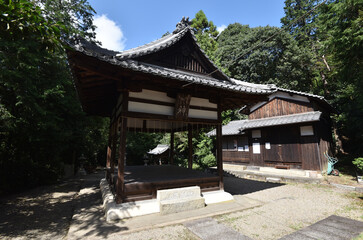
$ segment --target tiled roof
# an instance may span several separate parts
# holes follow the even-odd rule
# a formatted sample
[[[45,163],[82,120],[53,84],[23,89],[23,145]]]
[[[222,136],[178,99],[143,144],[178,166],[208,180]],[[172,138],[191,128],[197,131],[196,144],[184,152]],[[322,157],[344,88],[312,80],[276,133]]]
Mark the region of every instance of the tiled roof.
[[[111,64],[119,66],[126,69],[130,69],[134,71],[146,73],[156,75],[161,77],[165,77],[196,84],[210,86],[223,89],[226,89],[237,92],[242,92],[258,94],[267,94],[275,92],[275,88],[269,87],[264,86],[266,85],[253,84],[245,82],[242,84],[237,84],[224,80],[218,80],[214,78],[204,75],[180,70],[173,69],[155,65],[142,62],[130,59],[120,60],[117,52],[104,49],[96,45],[83,40],[79,40],[77,44],[71,46],[73,49],[86,55],[91,56],[97,58],[102,61],[107,62]],[[139,50],[135,51],[139,53]]]
[[[283,125],[301,123],[319,121],[322,113],[319,110],[314,112],[310,112],[273,117],[259,119],[249,120],[242,120],[232,121],[226,125],[222,127],[222,135],[236,135],[241,134],[243,130],[250,129],[266,127]],[[216,130],[212,130],[206,135],[211,136],[216,136]]]
[[[324,97],[317,95],[312,94],[304,92],[303,92],[292,90],[280,88],[275,89],[278,91],[290,93],[299,95],[309,97],[316,98],[322,100],[324,100]]]
[[[240,131],[240,127],[248,120],[237,120],[229,122],[227,125],[222,126],[222,134],[223,136],[230,135],[237,135],[242,133],[242,131]],[[207,133],[207,136],[216,136],[216,131],[215,129]]]
[[[134,48],[120,52],[116,55],[119,60],[130,59],[142,56],[156,52],[169,47],[171,46],[180,40],[189,30],[189,28],[185,28],[185,29],[175,34],[169,34],[159,39],[144,45]]]

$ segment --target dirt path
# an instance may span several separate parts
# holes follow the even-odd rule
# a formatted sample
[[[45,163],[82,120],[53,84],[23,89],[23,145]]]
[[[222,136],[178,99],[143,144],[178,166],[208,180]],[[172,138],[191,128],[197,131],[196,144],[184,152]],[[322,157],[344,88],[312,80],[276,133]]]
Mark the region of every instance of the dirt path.
[[[86,213],[89,220],[101,226],[93,230],[94,239],[169,239],[199,239],[183,225],[174,225],[126,234],[115,224],[106,223],[102,213],[101,198],[98,184],[104,173],[100,173],[87,176],[81,179],[73,179],[57,185],[41,187],[19,194],[0,199],[0,239],[74,239],[71,234],[72,224],[79,222],[84,224],[85,220],[82,216]],[[244,235],[254,239],[277,239],[323,219],[333,214],[363,221],[363,194],[355,192],[350,192],[339,189],[321,185],[295,184],[284,185],[260,182],[230,177],[225,177],[225,189],[236,195],[242,195],[265,203],[260,207],[225,215],[213,218],[220,223],[230,227]],[[83,239],[91,239],[88,235]],[[88,228],[87,223],[83,227]]]
[[[77,200],[77,195],[79,191],[82,179],[76,178],[56,185],[44,186],[40,187],[21,193],[4,197],[0,199],[0,239],[61,239],[66,236]]]

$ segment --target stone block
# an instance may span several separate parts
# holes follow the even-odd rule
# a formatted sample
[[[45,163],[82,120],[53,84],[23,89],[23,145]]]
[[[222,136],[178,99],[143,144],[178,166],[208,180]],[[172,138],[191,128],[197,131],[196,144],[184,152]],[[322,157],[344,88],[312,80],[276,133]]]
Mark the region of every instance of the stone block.
[[[280,183],[281,182],[281,178],[279,178],[267,177],[266,180],[267,182],[276,183]]]
[[[201,196],[201,192],[200,187],[196,186],[191,186],[193,187],[186,187],[170,189],[162,190],[158,190],[157,193],[157,199],[158,201],[173,200],[202,197]]]
[[[197,209],[205,207],[205,202],[204,198],[200,197],[191,199],[171,200],[165,200],[160,202],[160,213],[163,215],[191,210]]]
[[[157,191],[157,199],[159,203],[160,212],[162,215],[196,209],[200,208],[205,207],[205,200],[201,196],[201,192],[200,187],[196,186],[191,187],[187,187],[171,189]]]

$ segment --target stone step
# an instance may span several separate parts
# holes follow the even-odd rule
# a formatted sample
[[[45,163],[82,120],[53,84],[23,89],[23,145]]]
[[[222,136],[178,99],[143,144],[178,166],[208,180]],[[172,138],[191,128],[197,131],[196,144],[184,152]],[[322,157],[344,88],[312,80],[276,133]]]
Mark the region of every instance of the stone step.
[[[252,239],[224,225],[219,223],[213,219],[211,218],[203,218],[201,219],[200,219],[184,223],[185,228],[186,227],[196,235],[203,240],[219,240],[223,239],[234,240],[250,240]]]
[[[205,199],[201,195],[201,191],[199,186],[191,186],[193,187],[173,188],[175,189],[159,190],[157,192],[157,199],[159,203],[160,209],[160,214],[164,215],[167,214],[174,213],[191,210],[200,208],[205,207]]]

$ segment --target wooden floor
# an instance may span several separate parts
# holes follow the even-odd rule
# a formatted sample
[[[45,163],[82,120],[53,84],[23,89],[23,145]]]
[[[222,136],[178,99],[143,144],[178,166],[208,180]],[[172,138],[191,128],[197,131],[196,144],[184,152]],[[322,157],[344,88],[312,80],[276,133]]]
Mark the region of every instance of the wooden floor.
[[[125,167],[125,193],[123,197],[125,203],[126,202],[149,199],[156,198],[156,194],[157,190],[193,186],[200,186],[202,192],[208,191],[219,190],[219,177],[213,174],[170,165],[162,165],[160,166],[129,166]]]

